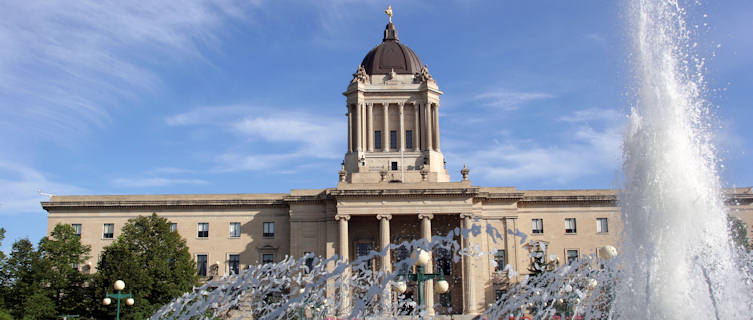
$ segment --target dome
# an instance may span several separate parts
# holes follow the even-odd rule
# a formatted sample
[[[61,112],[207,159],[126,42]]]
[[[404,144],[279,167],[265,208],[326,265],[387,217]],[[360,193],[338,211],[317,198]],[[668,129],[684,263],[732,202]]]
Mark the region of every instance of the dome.
[[[419,72],[423,65],[417,55],[407,46],[399,42],[397,31],[393,23],[389,23],[386,27],[384,33],[383,43],[377,46],[368,53],[364,58],[361,64],[368,75],[381,74],[389,74],[393,69],[396,74],[414,74]]]

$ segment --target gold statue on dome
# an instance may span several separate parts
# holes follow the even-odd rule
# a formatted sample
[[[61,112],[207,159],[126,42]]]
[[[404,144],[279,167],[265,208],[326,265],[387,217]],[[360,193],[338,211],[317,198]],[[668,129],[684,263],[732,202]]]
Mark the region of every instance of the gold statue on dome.
[[[392,19],[393,13],[391,6],[392,5],[388,5],[387,11],[386,9],[385,12],[389,17],[389,23],[392,23]]]

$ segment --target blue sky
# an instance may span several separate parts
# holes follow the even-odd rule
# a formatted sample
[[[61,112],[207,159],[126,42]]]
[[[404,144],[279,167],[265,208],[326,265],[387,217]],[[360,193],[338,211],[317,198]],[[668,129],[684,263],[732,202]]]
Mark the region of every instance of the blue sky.
[[[297,1],[252,0],[248,1],[125,2],[15,1],[0,1],[0,226],[9,230],[3,249],[19,238],[30,237],[35,243],[45,233],[46,216],[38,202],[46,200],[36,190],[54,194],[131,194],[287,192],[291,189],[334,187],[346,144],[345,103],[342,94],[363,56],[382,39],[387,1],[323,0]],[[459,168],[468,163],[473,184],[484,186],[515,186],[521,189],[611,188],[619,185],[621,136],[633,95],[629,13],[620,1],[412,1],[391,1],[400,38],[420,56],[444,92],[440,112],[442,146],[452,178],[459,179]],[[751,157],[753,82],[753,1],[734,0],[690,5],[689,24],[698,26],[698,51],[708,59],[709,100],[715,105],[714,116],[724,186],[753,186],[753,172],[748,167]]]

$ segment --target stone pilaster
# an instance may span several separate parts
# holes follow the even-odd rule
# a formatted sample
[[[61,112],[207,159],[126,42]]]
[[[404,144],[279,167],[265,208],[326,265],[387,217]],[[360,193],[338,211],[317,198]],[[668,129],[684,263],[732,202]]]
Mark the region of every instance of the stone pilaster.
[[[435,134],[435,149],[437,152],[441,152],[440,145],[440,140],[439,119],[439,112],[438,114],[439,105],[435,104],[433,110],[434,108],[434,124],[433,126]]]
[[[348,113],[347,111],[348,123],[348,151],[351,152],[353,151],[353,117],[352,110],[350,106],[351,105],[347,105]]]
[[[417,151],[421,150],[420,147],[421,133],[419,129],[419,118],[420,120],[419,104],[414,103],[413,105],[414,115],[414,125],[413,140],[414,138],[413,147],[413,151]]]
[[[426,141],[425,150],[429,151],[433,149],[432,134],[431,105],[427,103],[424,106],[424,122],[425,126],[424,133],[425,131]]]
[[[362,140],[362,119],[363,115],[361,111],[360,104],[356,104],[353,106],[356,110],[356,125],[354,138],[356,142],[356,151],[360,152],[363,151],[361,142]]]

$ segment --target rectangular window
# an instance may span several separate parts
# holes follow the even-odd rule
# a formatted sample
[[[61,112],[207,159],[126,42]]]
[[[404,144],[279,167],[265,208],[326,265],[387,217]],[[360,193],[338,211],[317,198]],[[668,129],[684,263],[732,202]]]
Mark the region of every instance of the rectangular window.
[[[452,255],[450,249],[440,248],[437,251],[437,267],[441,270],[444,275],[450,275],[452,272]]]
[[[374,135],[374,148],[377,149],[382,149],[382,131],[378,130],[375,130]]]
[[[566,251],[567,257],[567,263],[569,264],[577,260],[579,255],[578,250],[568,250]]]
[[[274,222],[264,222],[263,225],[263,237],[270,238],[275,237]]]
[[[497,250],[495,254],[495,260],[496,264],[495,271],[501,271],[505,268],[506,262],[505,250]]]
[[[597,233],[607,233],[608,231],[608,218],[597,218],[596,221],[597,221],[597,225],[596,227]]]
[[[357,255],[359,258],[364,256],[368,256],[368,255],[372,249],[372,247],[370,243],[358,243],[357,246]],[[373,265],[372,260],[373,259],[368,259],[370,260],[366,260],[366,269],[371,270]]]
[[[408,246],[402,245],[392,252],[396,257],[397,258],[392,261],[403,262],[410,257],[410,252],[407,247]],[[405,263],[401,264],[398,271],[399,274],[403,274],[407,273],[411,270],[411,266]]]
[[[241,233],[241,224],[238,222],[231,222],[229,226],[230,227],[229,232],[229,237],[240,237]]]
[[[72,224],[72,226],[74,229],[74,234],[79,237],[81,237],[82,225],[80,224]]]
[[[201,255],[197,255],[197,267],[198,275],[204,277],[206,277],[207,273],[207,255],[203,254],[199,254]]]
[[[200,238],[208,238],[209,227],[209,223],[198,223],[198,235],[196,235]]]
[[[532,233],[535,234],[541,234],[544,232],[543,227],[543,219],[532,219]]]
[[[496,301],[500,301],[505,295],[507,292],[507,291],[503,289],[501,290],[495,290],[495,299]]]
[[[304,255],[305,259],[306,273],[310,273],[313,270],[314,260],[313,252],[305,252]]]
[[[398,162],[391,162],[391,170],[393,171],[397,171],[398,169]]]
[[[406,144],[406,149],[413,149],[413,131],[411,130],[406,130],[405,134]]]
[[[104,224],[103,231],[103,239],[113,239],[114,235],[114,224]]]
[[[397,131],[393,130],[391,130],[390,133],[390,148],[393,149],[397,149],[397,141],[398,137],[397,135]]]
[[[229,257],[229,264],[228,262],[229,272],[232,274],[239,274],[240,266],[240,255],[238,254],[230,254]]]
[[[274,263],[274,254],[262,254],[262,263],[265,264],[270,263]]]
[[[176,232],[177,230],[177,223],[171,223],[170,226],[170,231],[172,232]]]
[[[577,232],[576,223],[576,219],[574,218],[566,218],[565,221],[565,233],[572,234],[576,233]]]
[[[449,292],[445,292],[447,293],[440,294],[439,297],[440,302],[439,300],[441,306],[444,307],[448,308],[452,306],[451,301],[451,296]]]

